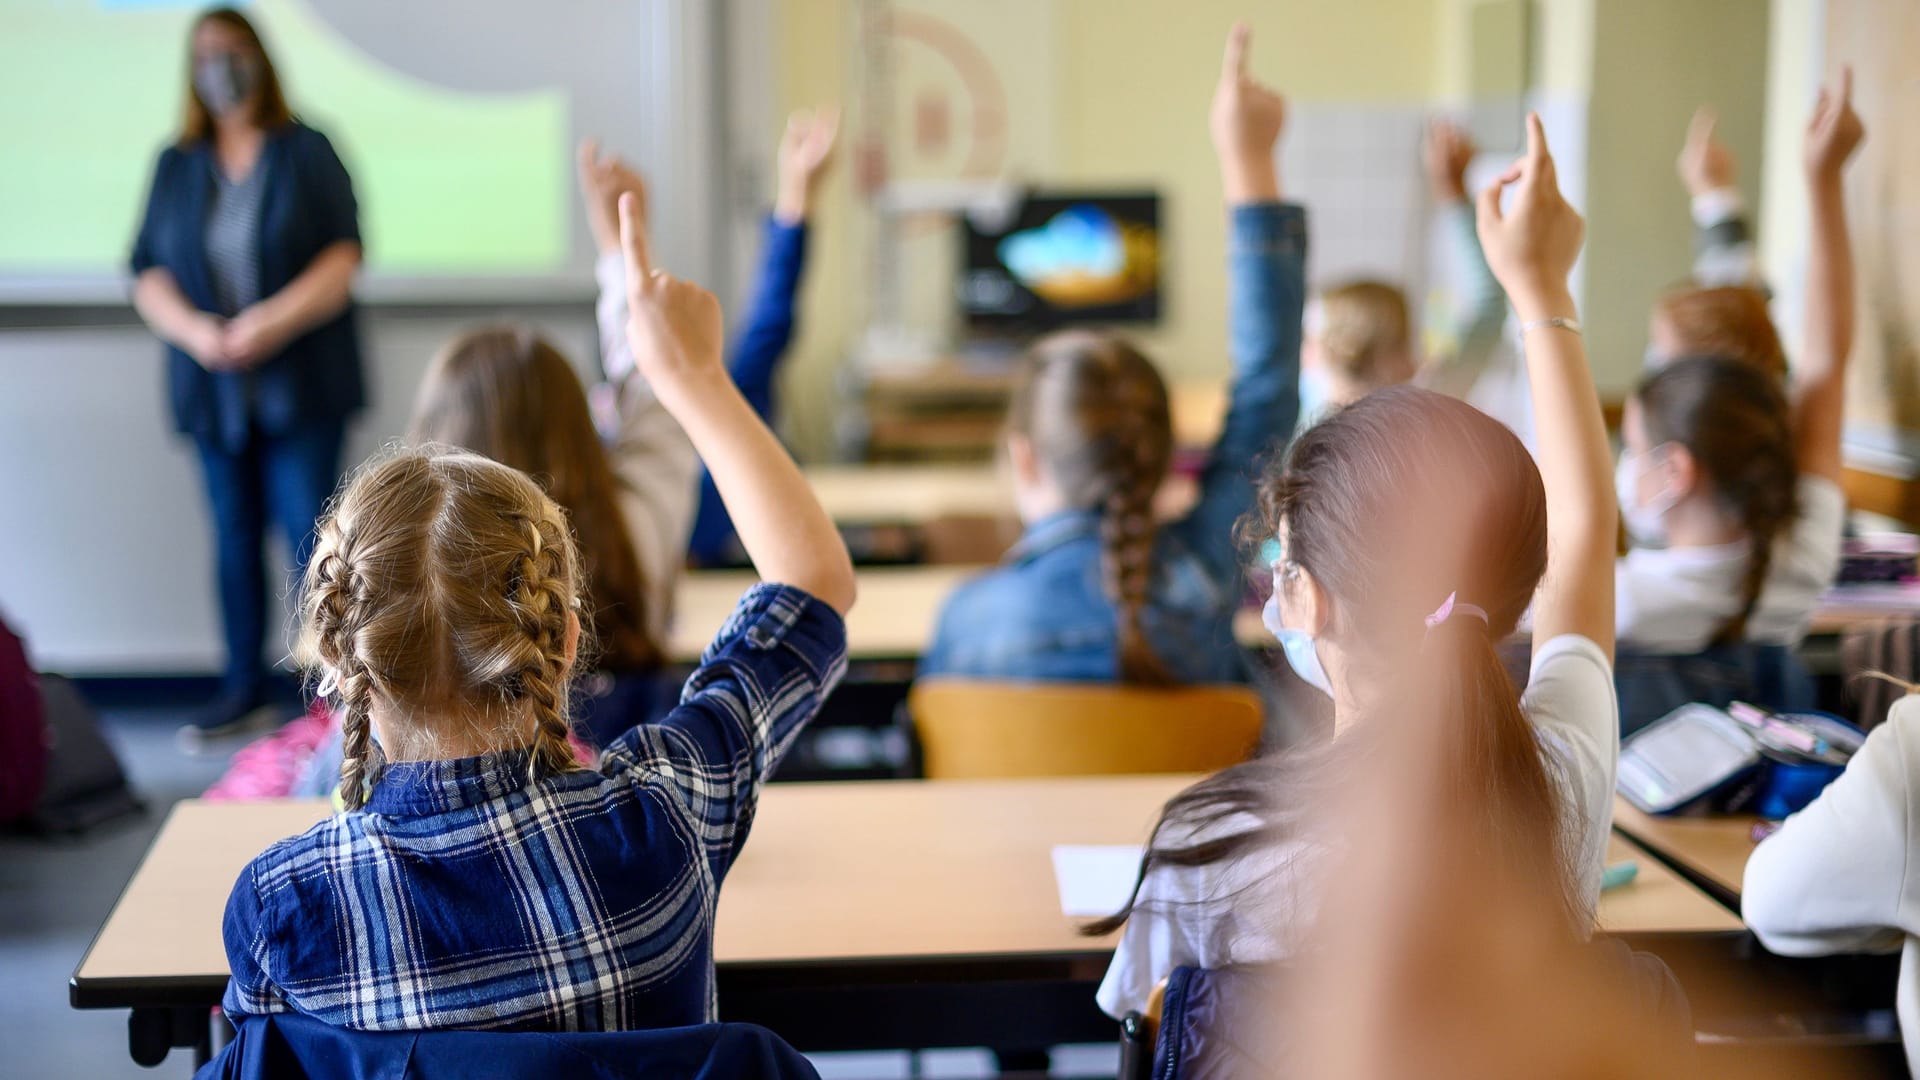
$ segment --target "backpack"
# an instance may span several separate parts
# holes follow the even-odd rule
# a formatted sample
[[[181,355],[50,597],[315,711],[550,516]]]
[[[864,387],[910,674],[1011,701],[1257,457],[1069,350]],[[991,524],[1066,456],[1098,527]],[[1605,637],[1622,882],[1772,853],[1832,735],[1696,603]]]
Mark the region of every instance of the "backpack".
[[[0,824],[20,826],[39,833],[73,834],[145,808],[130,789],[118,756],[101,732],[98,716],[67,678],[36,674],[28,663],[23,641],[0,622]]]
[[[51,735],[46,724],[39,681],[28,662],[23,641],[0,619],[0,825],[25,818],[37,804],[44,788],[51,746]]]

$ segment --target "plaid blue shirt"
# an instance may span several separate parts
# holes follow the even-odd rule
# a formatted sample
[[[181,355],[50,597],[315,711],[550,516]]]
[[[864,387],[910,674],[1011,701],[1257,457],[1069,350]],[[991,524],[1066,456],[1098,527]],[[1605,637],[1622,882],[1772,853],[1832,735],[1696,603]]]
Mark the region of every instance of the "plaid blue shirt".
[[[846,669],[846,628],[835,611],[795,588],[759,584],[745,595],[685,686],[680,703],[662,722],[637,727],[605,749],[597,771],[572,771],[528,782],[525,751],[454,760],[392,763],[381,774],[365,809],[335,817],[266,850],[241,873],[227,905],[223,933],[232,976],[222,1004],[230,1018],[290,1010],[361,1030],[478,1029],[593,1031],[696,1024],[715,1020],[713,927],[719,884],[745,842],[761,785]]]

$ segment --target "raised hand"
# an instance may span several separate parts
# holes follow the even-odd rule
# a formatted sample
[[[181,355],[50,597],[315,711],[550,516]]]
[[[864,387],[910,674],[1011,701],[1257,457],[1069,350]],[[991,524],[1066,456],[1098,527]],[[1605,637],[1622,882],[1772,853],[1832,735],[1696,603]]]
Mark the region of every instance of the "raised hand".
[[[774,214],[784,224],[797,224],[805,220],[810,210],[817,185],[830,164],[837,137],[840,115],[837,106],[825,106],[817,109],[800,109],[791,114],[779,145],[777,155],[778,178]]]
[[[644,178],[630,165],[616,155],[604,155],[597,140],[587,139],[581,143],[578,151],[577,170],[589,225],[599,253],[608,254],[620,250],[621,244],[617,205],[622,194],[631,193],[636,197],[643,231],[647,212],[647,191]]]
[[[695,389],[703,380],[717,379],[724,385],[728,379],[722,360],[722,321],[719,303],[712,294],[694,283],[682,281],[653,267],[639,197],[630,191],[619,196],[617,207],[620,246],[625,255],[628,302],[628,339],[638,369],[671,410],[675,393]]]
[[[1468,200],[1465,184],[1466,171],[1477,152],[1477,147],[1464,129],[1446,119],[1434,119],[1425,130],[1422,142],[1422,158],[1430,189],[1437,201],[1445,203],[1462,203]]]
[[[1717,113],[1711,106],[1703,105],[1696,110],[1689,124],[1682,150],[1676,162],[1677,172],[1691,196],[1697,197],[1712,191],[1736,187],[1738,182],[1736,163],[1731,150],[1716,137]]]
[[[1524,321],[1573,315],[1568,276],[1579,254],[1584,234],[1584,220],[1559,192],[1555,167],[1538,114],[1530,112],[1527,119],[1527,152],[1478,196],[1477,230],[1488,264]],[[1515,196],[1511,207],[1503,211],[1499,202],[1506,186],[1514,185]]]
[[[1221,71],[1210,108],[1210,130],[1222,171],[1226,197],[1232,203],[1278,200],[1280,192],[1275,149],[1285,125],[1286,103],[1282,96],[1249,75],[1246,65],[1252,31],[1243,23],[1236,23],[1230,32],[1224,52]]]
[[[1806,132],[1804,147],[1804,161],[1809,177],[1816,181],[1837,181],[1847,162],[1865,137],[1864,125],[1851,104],[1852,74],[1850,66],[1843,66],[1833,88],[1822,87]]]

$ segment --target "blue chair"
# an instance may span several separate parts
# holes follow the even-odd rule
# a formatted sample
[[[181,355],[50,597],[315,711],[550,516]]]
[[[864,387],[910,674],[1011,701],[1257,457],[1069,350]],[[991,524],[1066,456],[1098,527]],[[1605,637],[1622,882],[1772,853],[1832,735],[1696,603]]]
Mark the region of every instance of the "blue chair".
[[[433,1032],[363,1032],[339,1028],[295,1013],[247,1017],[223,1052],[196,1073],[196,1080],[403,1080],[475,1080],[550,1077],[589,1080],[819,1080],[809,1061],[771,1032],[749,1024],[717,1024],[646,1031],[585,1033],[439,1031]]]
[[[1738,699],[1779,711],[1808,711],[1818,706],[1814,681],[1797,654],[1787,646],[1740,643],[1683,655],[1651,655],[1621,647],[1616,656],[1615,675],[1623,738],[1689,702],[1724,708]]]

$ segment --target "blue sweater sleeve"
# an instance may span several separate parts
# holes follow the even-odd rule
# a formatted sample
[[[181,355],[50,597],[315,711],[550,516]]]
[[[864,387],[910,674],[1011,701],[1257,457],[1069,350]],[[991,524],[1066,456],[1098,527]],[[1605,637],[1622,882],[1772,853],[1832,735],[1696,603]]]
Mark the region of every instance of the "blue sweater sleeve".
[[[747,315],[728,360],[728,369],[737,386],[763,419],[770,420],[773,406],[773,382],[778,362],[791,343],[795,322],[795,299],[804,265],[807,235],[806,224],[787,225],[769,217],[766,226],[760,273],[747,307]]]
[[[762,419],[771,423],[774,401],[774,380],[778,364],[792,339],[795,322],[795,298],[804,268],[807,233],[805,224],[788,225],[768,217],[760,273],[749,301],[746,318],[727,359],[729,373],[748,402]],[[689,542],[689,554],[698,562],[713,562],[723,555],[734,530],[711,476],[702,470],[699,504]]]
[[[847,651],[845,622],[832,608],[795,587],[762,583],[749,588],[683,688],[680,704],[660,722],[639,725],[617,739],[602,755],[599,771],[611,778],[626,775],[663,782],[674,794],[696,826],[717,879],[722,878],[746,839],[762,786],[846,671]]]
[[[1232,207],[1229,238],[1229,340],[1233,370],[1224,424],[1200,477],[1198,502],[1186,517],[1168,527],[1220,582],[1231,583],[1238,571],[1233,525],[1253,506],[1253,472],[1264,451],[1292,435],[1299,411],[1299,378],[1307,244],[1306,211],[1298,205],[1268,202]]]

